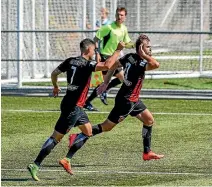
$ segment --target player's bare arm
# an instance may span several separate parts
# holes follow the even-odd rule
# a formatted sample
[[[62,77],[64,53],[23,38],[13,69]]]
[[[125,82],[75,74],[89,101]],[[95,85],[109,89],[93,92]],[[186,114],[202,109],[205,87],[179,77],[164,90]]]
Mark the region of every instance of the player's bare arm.
[[[58,95],[60,91],[60,89],[58,85],[58,75],[62,73],[57,67],[51,74],[51,78],[54,89],[53,87],[53,93],[54,97],[58,96]]]
[[[95,44],[95,59],[97,63],[101,62],[101,57],[99,52],[100,52],[98,48],[99,46],[99,42],[100,40],[95,36],[93,40],[94,40]]]
[[[128,42],[130,43],[126,43],[125,48],[130,49],[135,48],[135,43],[133,42]]]
[[[100,39],[95,36],[93,40],[95,43],[95,47],[98,48],[98,44],[100,40]]]
[[[102,62],[97,64],[96,67],[95,71],[105,71],[111,69],[115,63],[120,54],[121,51],[125,46],[124,42],[119,42],[119,43],[116,50],[111,57],[110,57],[104,62]]]
[[[108,71],[104,78],[104,82],[102,83],[101,84],[97,89],[97,95],[100,95],[101,94],[106,90],[109,83],[114,73],[117,68],[122,66],[120,62],[119,61],[118,59],[109,71],[108,69]]]
[[[157,62],[157,60],[152,57],[151,56],[151,46],[149,42],[144,42],[144,44],[141,44],[139,50],[139,56],[143,59],[144,59],[148,62],[146,66],[146,71],[147,71],[159,68],[159,62]]]

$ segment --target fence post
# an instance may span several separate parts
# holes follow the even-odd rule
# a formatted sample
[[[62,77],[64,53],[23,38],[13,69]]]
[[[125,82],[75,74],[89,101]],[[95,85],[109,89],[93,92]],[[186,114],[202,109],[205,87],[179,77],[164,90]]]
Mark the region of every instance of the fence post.
[[[116,14],[117,2],[117,0],[113,0],[112,2],[113,2],[112,6],[113,12],[113,16],[117,15]]]
[[[92,3],[93,3],[92,6],[92,11],[93,13],[92,16],[93,14],[92,19],[92,30],[96,30],[96,0],[93,0]],[[95,32],[93,32],[93,39],[95,36]]]
[[[10,11],[11,5],[10,1],[7,1],[7,28],[9,31],[11,27],[10,24],[11,24],[10,21]],[[6,43],[7,55],[7,59],[10,59],[10,33],[8,33],[6,39]],[[11,78],[10,62],[9,60],[6,64],[6,78],[9,79]]]
[[[83,0],[83,6],[82,19],[82,29],[85,30],[86,30],[86,0]]]
[[[137,25],[137,29],[139,32],[140,28],[140,0],[137,0],[137,6],[136,4],[137,8],[137,22],[138,24]]]
[[[200,50],[199,65],[199,72],[201,76],[203,69],[203,36],[204,35],[200,34]],[[201,0],[200,3],[200,12],[201,10],[200,15],[200,30],[202,33],[203,29],[203,0]]]
[[[49,77],[49,60],[48,62],[49,58],[49,34],[47,31],[45,34],[45,50],[46,60],[47,60],[45,64],[45,72],[44,77]],[[49,13],[48,0],[45,0],[44,11],[45,26],[45,30],[48,30],[49,28]]]
[[[32,40],[31,44],[32,54],[32,59],[35,59],[35,51],[36,47],[35,44],[36,46],[35,41],[35,34],[33,31],[31,34],[31,42]],[[32,6],[32,10],[31,14],[32,18],[32,26],[31,24],[32,30],[35,30],[35,0],[31,0]],[[31,72],[31,77],[34,78],[35,78],[35,72],[36,66],[35,61],[32,61]]]
[[[102,7],[105,8],[106,8],[106,4],[105,0],[102,0]]]
[[[22,49],[23,51],[23,33],[18,31],[24,30],[23,29],[23,0],[17,0],[17,32],[18,30],[17,35],[17,71],[18,85],[17,83],[18,88],[22,87],[22,61],[21,61],[23,58]]]

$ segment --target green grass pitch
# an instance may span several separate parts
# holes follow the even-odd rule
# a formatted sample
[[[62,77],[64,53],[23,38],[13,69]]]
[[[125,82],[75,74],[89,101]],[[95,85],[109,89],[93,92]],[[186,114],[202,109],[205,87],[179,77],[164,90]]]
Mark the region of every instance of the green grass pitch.
[[[1,151],[1,186],[113,186],[187,186],[208,186],[212,185],[212,134],[212,101],[194,100],[160,100],[148,99],[142,100],[153,113],[155,120],[155,124],[153,131],[152,148],[154,152],[165,154],[164,159],[153,161],[143,161],[141,157],[143,148],[141,138],[141,124],[135,118],[129,117],[110,132],[91,138],[85,145],[73,158],[71,163],[75,175],[70,176],[59,166],[58,161],[65,156],[68,150],[68,135],[63,139],[43,162],[42,167],[38,175],[41,181],[37,182],[33,181],[25,167],[34,160],[38,153],[43,143],[52,132],[56,121],[59,115],[59,107],[61,98],[37,97],[1,97],[2,104]],[[93,124],[99,123],[106,119],[108,113],[88,113],[90,120]],[[113,106],[114,100],[110,98],[108,106],[105,106],[97,99],[92,103],[99,108],[101,112],[109,112]],[[76,127],[72,132],[77,132],[79,131]]]

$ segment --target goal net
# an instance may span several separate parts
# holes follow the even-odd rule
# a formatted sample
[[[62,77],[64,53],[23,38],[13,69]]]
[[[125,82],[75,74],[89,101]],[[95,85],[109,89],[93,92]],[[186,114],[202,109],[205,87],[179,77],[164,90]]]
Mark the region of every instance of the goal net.
[[[94,29],[95,22],[100,16],[100,11],[101,7],[106,7],[109,11],[109,19],[114,21],[116,6],[122,6],[126,7],[128,12],[126,22],[132,41],[135,41],[138,36],[141,32],[147,34],[151,39],[153,50],[153,54],[160,63],[160,67],[157,71],[153,71],[148,74],[150,78],[158,78],[170,76],[177,77],[183,77],[182,75],[191,76],[212,75],[212,1],[208,0],[198,0],[175,0],[169,1],[163,0],[159,1],[149,0],[133,0],[131,1],[123,0],[32,0],[28,1],[24,0],[1,0],[2,31],[1,36],[1,77],[2,81],[17,81],[19,76],[24,81],[33,80],[37,78],[49,78],[51,71],[66,58],[79,55],[79,44],[82,39],[86,37],[92,38],[95,34]],[[26,32],[15,32],[18,28]],[[124,54],[132,51],[130,50],[124,50]],[[45,32],[46,30],[54,32]]]

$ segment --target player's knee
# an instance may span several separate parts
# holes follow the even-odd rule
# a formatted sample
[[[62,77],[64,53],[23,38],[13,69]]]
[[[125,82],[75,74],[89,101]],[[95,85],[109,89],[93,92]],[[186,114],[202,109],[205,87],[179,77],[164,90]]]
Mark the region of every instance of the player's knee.
[[[112,130],[114,128],[111,126],[107,126],[109,127],[104,127],[102,128],[104,132],[107,132]]]
[[[89,137],[93,136],[92,131],[90,132],[85,133],[85,135]]]
[[[143,123],[147,126],[153,126],[154,122],[154,118],[150,118],[148,119]]]
[[[58,144],[62,139],[62,137],[54,137],[54,139]]]
[[[51,138],[52,138],[58,143],[61,141],[64,136],[65,135],[63,135],[59,133],[54,132],[51,136]]]
[[[107,132],[112,130],[115,126],[116,124],[112,122],[108,119],[106,120],[101,124],[102,130],[103,132]]]

